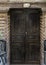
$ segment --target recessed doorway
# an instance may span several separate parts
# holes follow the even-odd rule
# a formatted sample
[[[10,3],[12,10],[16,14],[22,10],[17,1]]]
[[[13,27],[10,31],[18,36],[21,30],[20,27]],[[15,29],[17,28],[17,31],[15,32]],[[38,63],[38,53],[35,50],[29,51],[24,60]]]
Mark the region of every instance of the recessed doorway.
[[[9,12],[10,14],[10,63],[13,64],[40,64],[40,19],[41,9],[39,8],[12,8],[12,10],[11,8]]]

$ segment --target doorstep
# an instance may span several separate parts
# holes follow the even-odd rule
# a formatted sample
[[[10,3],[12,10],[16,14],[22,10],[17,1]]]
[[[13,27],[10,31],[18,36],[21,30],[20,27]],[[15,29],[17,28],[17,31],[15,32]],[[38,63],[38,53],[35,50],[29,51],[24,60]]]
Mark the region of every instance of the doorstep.
[[[41,65],[39,64],[9,64],[12,65]]]

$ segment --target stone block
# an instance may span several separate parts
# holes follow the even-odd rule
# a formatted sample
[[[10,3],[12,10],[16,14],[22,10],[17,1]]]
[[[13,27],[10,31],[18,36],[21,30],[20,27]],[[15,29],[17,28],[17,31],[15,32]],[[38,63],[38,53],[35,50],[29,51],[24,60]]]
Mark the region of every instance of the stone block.
[[[0,0],[0,2],[8,2],[8,0]]]
[[[46,0],[8,0],[11,2],[46,2]]]

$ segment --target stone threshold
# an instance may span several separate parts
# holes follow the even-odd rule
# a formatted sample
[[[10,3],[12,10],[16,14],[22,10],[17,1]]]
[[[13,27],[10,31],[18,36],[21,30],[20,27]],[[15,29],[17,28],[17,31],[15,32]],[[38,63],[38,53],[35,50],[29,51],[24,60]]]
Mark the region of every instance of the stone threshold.
[[[12,65],[41,65],[39,64],[9,64]]]

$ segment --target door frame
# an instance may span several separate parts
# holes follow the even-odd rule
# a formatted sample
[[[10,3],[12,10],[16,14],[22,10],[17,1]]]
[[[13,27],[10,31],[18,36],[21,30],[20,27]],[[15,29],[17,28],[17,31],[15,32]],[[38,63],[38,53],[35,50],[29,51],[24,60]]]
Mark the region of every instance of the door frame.
[[[34,8],[19,8],[20,9],[36,9]],[[11,15],[9,13],[12,8],[11,7],[9,11],[8,12],[9,17]],[[40,8],[35,8],[38,9],[42,9]],[[40,15],[42,13],[41,11]],[[41,57],[41,55],[39,56]],[[40,59],[41,62],[41,58]],[[13,7],[13,9],[14,9],[14,8]],[[15,7],[15,9],[16,9],[16,8]],[[9,51],[9,53],[10,53],[10,52]],[[10,58],[10,57],[9,56],[9,58]],[[17,9],[18,9],[18,8],[17,8]]]

